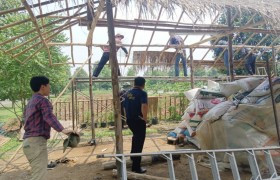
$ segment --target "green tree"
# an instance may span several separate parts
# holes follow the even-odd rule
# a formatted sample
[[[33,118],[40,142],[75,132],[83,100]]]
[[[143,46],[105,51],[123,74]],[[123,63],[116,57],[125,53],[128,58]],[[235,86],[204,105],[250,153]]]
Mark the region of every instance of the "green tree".
[[[136,74],[136,72],[133,67],[132,67],[128,69],[127,76],[135,76]]]
[[[29,86],[29,82],[32,76],[40,75],[44,75],[50,78],[51,82],[51,89],[53,94],[58,94],[68,81],[70,68],[68,65],[50,66],[48,60],[49,58],[46,48],[39,49],[38,53],[34,54],[42,45],[35,45],[41,40],[39,38],[26,44],[19,48],[17,48],[10,53],[6,53],[4,52],[31,39],[39,34],[35,31],[1,46],[0,51],[0,100],[9,100],[13,102],[20,101],[22,106],[20,107],[24,108],[27,99],[31,97],[32,92]],[[5,29],[0,31],[0,42],[3,42],[11,38],[21,34],[29,30],[34,29],[34,26],[30,20],[28,22]],[[19,13],[11,13],[0,17],[0,26],[10,24],[25,19],[29,18],[28,12],[23,11]],[[67,56],[63,55],[61,49],[58,47],[51,46],[49,48],[53,63],[66,63],[68,58]],[[0,1],[0,7],[4,10],[22,6],[19,0]],[[64,34],[61,33],[51,40],[54,42],[66,42],[66,38]],[[12,56],[21,52],[25,49],[33,45],[35,46],[14,59]],[[56,27],[55,25],[51,25],[42,30],[43,33]],[[45,24],[55,20],[53,19],[44,19]],[[41,25],[41,20],[38,18],[38,24]]]
[[[242,11],[241,16],[241,17],[235,19],[233,23],[234,26],[243,26],[247,24],[250,19],[254,16],[254,17],[251,23],[258,22],[263,20],[263,17],[259,14],[255,15],[255,12],[246,11]],[[249,38],[253,33],[251,32],[241,32],[237,34],[236,34],[232,44],[242,44],[249,39]],[[261,33],[255,33],[256,34],[252,36],[254,37],[250,39],[247,44],[253,46],[258,44],[266,35],[267,34]],[[262,46],[271,46],[271,43],[278,37],[275,35],[270,35],[259,45]],[[227,25],[227,12],[224,12],[218,21],[218,23],[223,25]],[[260,59],[263,60],[269,59],[272,57],[272,53],[268,52],[263,54]],[[238,60],[247,55],[241,52],[243,51],[241,51],[234,56],[234,60]],[[214,52],[215,57],[219,56],[223,49],[221,48],[216,48],[215,47]],[[263,25],[259,28],[270,30],[274,28],[268,25]],[[260,55],[266,49],[257,49]],[[221,38],[221,40],[229,41],[228,40],[226,36]],[[235,12],[237,10],[232,9],[232,15],[239,12]],[[237,70],[236,74],[242,73],[241,70]],[[280,39],[279,41],[274,42],[275,44],[276,45],[280,43]],[[210,42],[213,44],[215,40],[214,40]]]
[[[93,84],[93,89],[96,90],[108,90],[112,88],[111,82],[98,82]],[[106,65],[105,65],[100,73],[99,77],[107,77],[105,78],[111,77],[111,67]],[[95,69],[95,67],[92,68]],[[94,62],[97,63],[99,62]]]
[[[77,83],[77,89],[80,90],[88,90],[89,86],[89,84],[87,83]],[[88,78],[89,76],[85,70],[83,69],[81,69],[81,70],[77,75],[76,77],[79,78]],[[78,69],[79,68],[77,68],[74,73],[75,74]]]

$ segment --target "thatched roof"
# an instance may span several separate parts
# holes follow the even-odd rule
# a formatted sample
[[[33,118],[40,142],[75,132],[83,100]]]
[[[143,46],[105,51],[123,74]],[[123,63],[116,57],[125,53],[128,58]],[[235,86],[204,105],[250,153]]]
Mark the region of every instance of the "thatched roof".
[[[224,11],[225,8],[229,7],[234,8],[241,11],[242,10],[255,11],[260,13],[265,19],[270,20],[269,22],[275,24],[280,22],[280,0],[139,0],[135,1],[131,0],[117,0],[117,2],[123,6],[131,6],[135,5],[145,13],[155,15],[154,11],[160,7],[158,6],[163,6],[171,15],[175,13],[175,6],[180,7],[190,14],[196,17],[210,13],[210,14],[216,11]]]
[[[277,26],[280,22],[280,0],[189,0],[112,0],[118,9],[127,9],[126,13],[130,20],[119,19],[115,21],[115,26],[121,28],[128,28],[136,30],[145,30],[155,32],[169,32],[175,30],[185,33],[186,37],[190,34],[195,33],[207,37],[201,39],[199,43],[190,44],[190,48],[196,48],[204,42],[209,42],[208,35],[219,35],[210,40],[216,40],[230,33],[243,32],[252,32],[256,34],[265,34],[260,41],[253,44],[246,40],[238,50],[245,46],[258,46],[259,49],[274,45],[278,45],[280,38],[275,38],[272,44],[265,44],[263,40],[270,37],[272,33],[277,36],[280,32]],[[33,56],[41,52],[40,50],[44,49],[48,50],[49,46],[60,45],[67,46],[71,46],[71,52],[72,62],[74,65],[74,56],[73,47],[75,44],[71,33],[70,43],[57,43],[53,42],[51,37],[56,35],[78,24],[81,25],[84,19],[86,25],[94,24],[88,20],[87,0],[67,0],[69,7],[67,7],[64,0],[43,0],[39,5],[37,0],[29,0],[24,4],[16,4],[21,7],[13,8],[10,10],[0,11],[0,17],[4,14],[12,13],[28,9],[29,14],[36,13],[32,19],[35,28],[31,32],[37,32],[38,38],[31,39],[29,42],[21,42],[12,47],[4,48],[4,52],[9,54],[14,57],[20,56],[24,56],[29,47],[35,49],[36,45],[42,44],[41,48],[34,52]],[[266,21],[266,25],[270,25],[275,28],[273,32],[268,27],[264,28],[261,23],[256,29],[252,28],[259,22],[246,22],[250,25],[246,28],[234,27],[236,29],[232,30],[226,25],[218,25],[216,16],[210,24],[198,24],[178,20],[174,23],[174,19],[166,21],[160,21],[151,20],[149,16],[157,17],[161,8],[171,16],[178,16],[179,12],[195,19],[200,18],[203,23],[203,18],[212,15],[217,16],[217,12],[224,12],[229,7],[240,13],[249,11],[253,14],[261,14]],[[133,63],[141,63],[141,68],[144,63],[154,63],[155,56],[162,56],[166,58],[157,58],[157,63],[164,62],[166,67],[170,66],[174,60],[174,54],[172,60],[165,57],[172,57],[171,53],[156,52],[149,53],[154,50],[149,49],[153,44],[149,43],[145,45],[146,50],[139,60],[135,55]],[[57,15],[58,20],[56,24],[60,27],[48,32],[35,21],[42,18],[47,18]],[[30,19],[24,19],[19,21],[17,20],[9,24],[0,25],[0,30],[4,30],[17,25],[22,25],[23,23],[30,22]],[[104,9],[100,8],[103,15],[98,18],[103,20],[99,21],[96,26],[107,26],[107,22],[105,17]],[[26,32],[18,36],[8,39],[0,43],[0,45],[9,44],[15,40],[27,35]],[[130,17],[131,9],[143,12],[139,22],[136,17]],[[48,7],[44,9],[52,9],[42,14],[38,14],[34,8]],[[140,50],[135,48],[131,50],[134,44],[132,39],[131,45],[128,45],[130,54]],[[100,1],[93,0],[95,15]],[[34,39],[39,39],[40,41],[34,45]],[[167,45],[161,44],[158,47],[162,48]],[[201,60],[205,62],[205,57],[210,49]],[[213,49],[213,46],[204,47],[206,48]],[[51,57],[49,54],[49,60],[51,65]],[[73,36],[79,36],[79,34],[73,34]],[[169,59],[166,63],[164,59]],[[62,25],[59,23],[66,22]],[[220,60],[221,56],[216,59]],[[69,14],[65,15],[66,11]],[[153,38],[151,35],[151,42]],[[52,8],[54,5],[56,8]],[[253,36],[247,39],[253,38]]]

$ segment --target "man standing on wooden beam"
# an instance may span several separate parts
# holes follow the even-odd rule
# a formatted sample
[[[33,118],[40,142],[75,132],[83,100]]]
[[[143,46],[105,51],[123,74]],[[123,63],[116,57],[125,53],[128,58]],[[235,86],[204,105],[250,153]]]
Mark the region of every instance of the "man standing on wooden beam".
[[[147,93],[143,90],[145,87],[145,79],[142,77],[137,77],[134,81],[134,85],[133,89],[129,90],[126,95],[125,98],[125,103],[124,103],[127,120],[127,124],[133,134],[132,141],[131,153],[142,153],[143,148],[146,134],[146,127],[148,110]],[[146,169],[142,168],[141,165],[141,156],[132,156],[131,159],[133,163],[132,164],[132,171],[138,173],[145,173]]]
[[[99,62],[97,66],[94,70],[93,73],[93,77],[98,77],[104,66],[109,60],[110,54],[110,50],[109,46],[104,46],[103,48],[103,52],[104,51],[100,61]],[[117,48],[116,50],[117,52],[120,47],[126,54],[126,56],[128,56],[128,52],[126,48],[122,46],[122,41],[121,41],[124,37],[124,35],[122,35],[118,33],[118,34],[115,35],[115,39]],[[120,71],[118,68],[118,73],[120,77]]]
[[[176,35],[172,32],[169,33],[170,37],[168,44],[171,45],[176,46],[176,53],[175,68],[175,76],[178,77],[179,75],[180,70],[179,65],[180,61],[182,61],[184,74],[185,78],[187,75],[187,65],[186,54],[185,50],[181,47],[179,46],[184,46],[184,41],[181,36],[177,35]]]

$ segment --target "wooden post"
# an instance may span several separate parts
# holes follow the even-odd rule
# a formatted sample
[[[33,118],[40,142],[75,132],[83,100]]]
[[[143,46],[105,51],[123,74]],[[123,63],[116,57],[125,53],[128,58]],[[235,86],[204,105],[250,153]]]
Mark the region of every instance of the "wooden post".
[[[116,153],[118,154],[122,154],[123,152],[123,141],[122,132],[121,111],[121,106],[119,96],[119,91],[118,70],[118,63],[117,61],[116,50],[115,33],[113,15],[112,8],[112,4],[111,0],[106,0],[106,9],[107,15],[108,31],[110,50],[110,62],[111,66],[112,84],[113,97],[114,113],[115,126],[116,148]],[[121,163],[117,160],[118,179],[122,178],[121,177]]]
[[[191,82],[191,87],[193,90],[194,86],[194,80],[193,65],[193,50],[194,49],[190,48],[190,68]]]
[[[232,44],[233,34],[229,34],[228,37],[228,61],[230,66],[229,71],[230,69],[229,75],[230,73],[230,80],[233,81],[234,81],[234,77],[233,62],[233,51]],[[231,18],[231,8],[227,8],[227,17],[228,27],[231,29],[233,29]]]
[[[75,113],[76,117],[75,115],[76,121],[76,127],[78,124],[78,115],[79,117],[78,110],[78,104],[77,89],[77,83],[78,82],[74,81],[74,90],[75,94],[74,92],[75,98]]]
[[[276,47],[272,46],[272,59],[273,63],[272,64],[274,75],[277,76],[277,70],[276,63],[275,52],[275,48]]]
[[[91,62],[92,58],[90,58],[88,62],[89,68],[89,91],[90,99],[89,103],[90,111],[91,127],[92,133],[92,138],[90,142],[91,145],[96,145],[95,134],[95,130],[94,113],[93,96],[93,92],[92,85],[93,87],[92,78],[92,69]],[[90,46],[92,45],[88,46],[88,55],[92,54],[92,46]]]
[[[71,93],[72,97],[72,125],[74,131],[75,125],[75,106],[74,102],[75,104],[74,99],[74,84],[75,78],[72,82],[72,95]]]

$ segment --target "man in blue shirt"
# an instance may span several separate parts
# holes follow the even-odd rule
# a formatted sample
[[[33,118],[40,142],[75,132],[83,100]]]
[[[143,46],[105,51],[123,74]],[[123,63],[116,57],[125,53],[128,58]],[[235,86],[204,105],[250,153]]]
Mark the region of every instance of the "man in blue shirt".
[[[179,76],[179,70],[180,72],[179,65],[180,61],[182,61],[184,74],[185,78],[187,75],[187,64],[186,60],[185,53],[184,49],[181,47],[179,46],[184,46],[184,41],[181,36],[175,34],[170,32],[169,46],[170,45],[177,46],[175,47],[177,54],[176,53],[175,68],[175,75],[176,77]],[[166,47],[165,49],[167,49]]]
[[[146,130],[147,114],[148,110],[147,93],[143,90],[145,86],[145,79],[142,77],[137,77],[134,81],[134,87],[130,90],[127,93],[125,97],[125,103],[124,103],[128,127],[129,127],[133,134],[132,141],[131,153],[142,153],[143,148],[146,134]],[[132,164],[132,171],[138,173],[145,173],[146,169],[142,168],[141,165],[141,156],[132,156],[131,159],[133,163]]]

